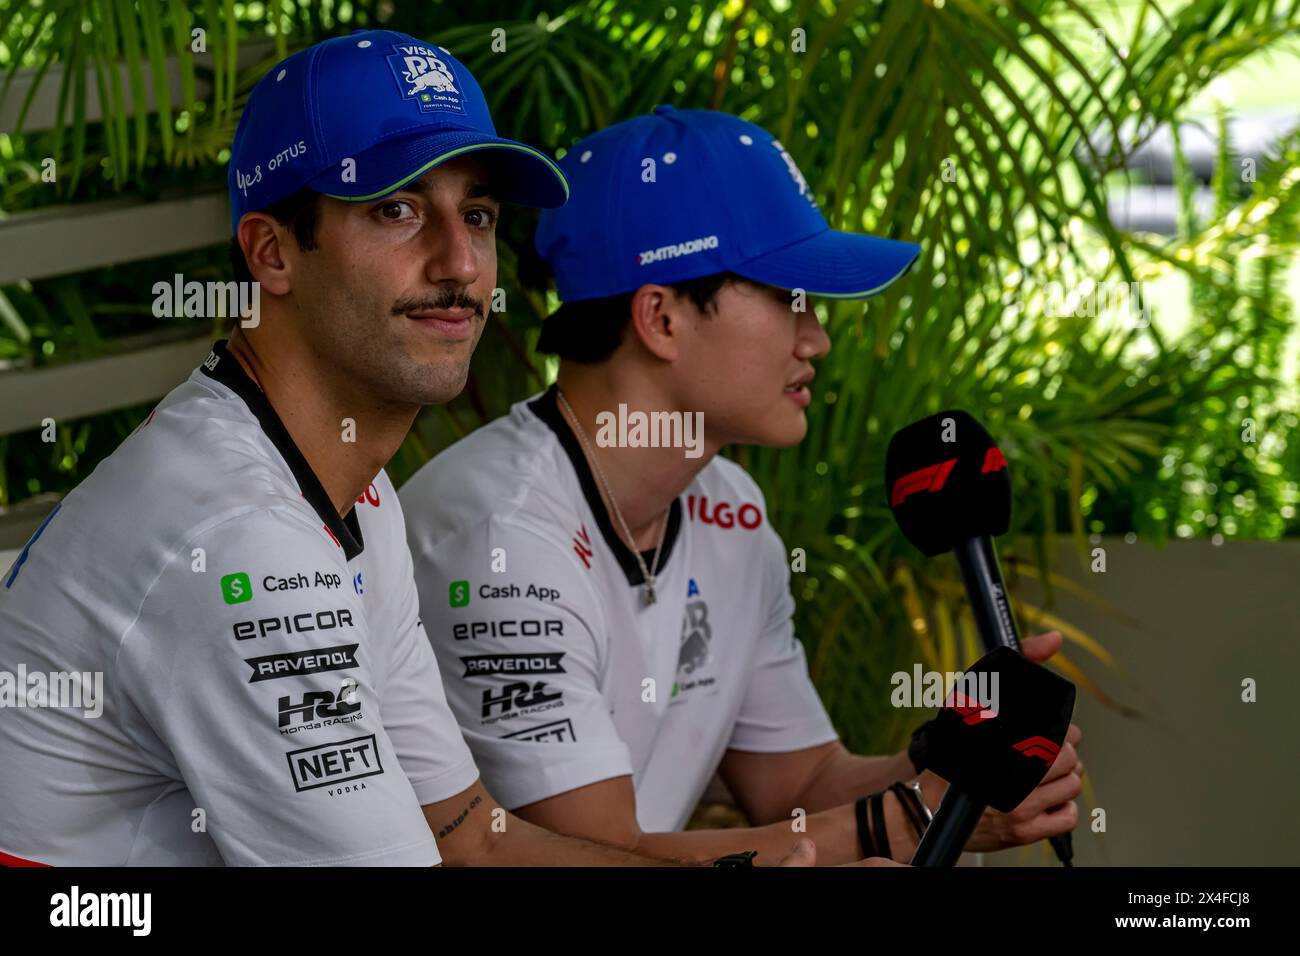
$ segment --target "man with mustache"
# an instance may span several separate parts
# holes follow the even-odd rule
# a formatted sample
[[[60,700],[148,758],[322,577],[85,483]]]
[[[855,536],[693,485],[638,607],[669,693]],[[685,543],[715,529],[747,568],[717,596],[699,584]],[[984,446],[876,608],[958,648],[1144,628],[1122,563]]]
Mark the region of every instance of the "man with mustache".
[[[839,741],[810,680],[791,619],[789,552],[768,522],[763,494],[743,468],[716,454],[724,444],[793,445],[804,438],[815,360],[827,353],[830,339],[799,293],[863,299],[884,289],[912,266],[917,245],[830,230],[789,152],[765,130],[726,114],[663,107],[590,136],[570,149],[561,164],[574,187],[570,205],[543,213],[536,246],[553,270],[564,307],[545,321],[538,350],[561,356],[557,384],[437,456],[401,490],[426,628],[442,666],[448,697],[490,788],[517,815],[550,828],[653,854],[702,860],[748,848],[769,858],[804,826],[827,865],[880,854],[907,861],[946,784],[932,774],[919,775],[908,753],[871,757],[851,754]],[[1011,815],[987,811],[967,848],[992,850],[1068,832],[1077,820],[1079,731],[1075,727],[1043,784]],[[681,831],[716,769],[754,826],[746,829]],[[1025,652],[1041,661],[1060,645],[1057,633],[1024,641]]]

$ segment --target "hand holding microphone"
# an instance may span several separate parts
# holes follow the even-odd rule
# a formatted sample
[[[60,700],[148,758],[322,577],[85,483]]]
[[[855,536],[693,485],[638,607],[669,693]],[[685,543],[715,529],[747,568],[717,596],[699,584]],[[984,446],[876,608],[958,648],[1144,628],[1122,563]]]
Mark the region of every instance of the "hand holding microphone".
[[[1052,768],[1067,736],[1075,695],[1074,685],[1006,647],[998,647],[967,669],[937,717],[927,726],[927,766],[951,784],[934,818],[922,837],[911,863],[916,866],[951,866],[966,846],[988,806],[1010,814],[1032,794]]]
[[[959,565],[977,628],[986,651],[1004,648],[1019,655],[1020,644],[992,537],[1006,533],[1010,525],[1011,489],[1006,460],[988,432],[969,414],[956,410],[939,413],[905,427],[891,438],[886,457],[886,489],[891,510],[908,540],[928,557],[952,550]],[[927,859],[954,861],[984,811],[954,786],[945,797],[944,806],[952,805],[946,820],[961,819],[959,830],[968,826],[955,851],[947,842],[940,847],[928,831],[917,854],[926,849]],[[1068,866],[1072,853],[1068,834],[1051,838],[1058,857]],[[956,780],[939,770],[926,747],[914,749],[914,757],[956,785]],[[1056,745],[1062,746],[1068,726],[1068,716]],[[951,842],[957,836],[950,832],[942,839]],[[978,789],[980,781],[966,781]]]

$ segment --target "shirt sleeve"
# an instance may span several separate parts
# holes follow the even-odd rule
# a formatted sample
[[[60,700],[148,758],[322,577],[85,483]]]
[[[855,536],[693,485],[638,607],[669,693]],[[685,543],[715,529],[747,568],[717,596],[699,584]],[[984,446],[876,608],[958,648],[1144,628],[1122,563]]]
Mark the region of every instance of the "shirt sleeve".
[[[384,477],[381,493],[384,507],[392,509],[385,539],[391,546],[391,570],[387,569],[382,582],[376,582],[385,600],[379,617],[395,636],[383,670],[385,677],[381,703],[384,727],[394,747],[403,770],[421,805],[440,802],[461,793],[478,779],[478,770],[447,702],[442,677],[420,617],[411,559],[397,494]]]
[[[605,779],[633,774],[628,749],[617,733],[601,684],[607,663],[604,618],[591,586],[571,554],[532,530],[492,518],[424,547],[417,545],[413,554],[422,615],[446,683],[447,697],[489,791],[505,807],[512,809]]]
[[[126,692],[170,753],[177,774],[195,801],[195,827],[201,823],[228,865],[431,865],[440,861],[435,842],[384,725],[374,667],[375,650],[392,636],[371,633],[341,550],[318,528],[288,508],[260,510],[230,518],[194,536],[157,576],[118,652],[118,671]]]
[[[771,604],[764,629],[758,638],[748,685],[727,748],[750,752],[773,753],[804,749],[834,741],[838,737],[809,675],[802,643],[795,636],[793,624],[794,601],[790,589],[790,576],[784,545],[770,526],[765,526],[765,550],[764,595]]]

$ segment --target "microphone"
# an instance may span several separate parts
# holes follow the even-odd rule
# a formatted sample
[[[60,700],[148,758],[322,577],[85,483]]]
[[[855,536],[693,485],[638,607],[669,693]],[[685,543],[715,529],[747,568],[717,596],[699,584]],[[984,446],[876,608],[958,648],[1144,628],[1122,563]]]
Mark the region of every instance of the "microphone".
[[[954,865],[987,805],[1009,813],[1037,787],[1055,761],[1069,728],[1076,692],[1073,684],[1005,646],[996,648],[968,669],[929,728],[928,767],[950,782],[949,788],[910,861],[913,866],[941,867]]]
[[[886,454],[886,489],[891,509],[905,537],[928,558],[952,550],[958,563],[978,633],[986,652],[1001,647],[1022,651],[992,537],[1007,533],[1011,512],[1011,484],[1006,460],[991,436],[975,418],[961,409],[939,412],[905,427],[892,436]],[[1064,865],[1071,866],[1072,844],[1069,833],[1051,838],[1051,845]]]

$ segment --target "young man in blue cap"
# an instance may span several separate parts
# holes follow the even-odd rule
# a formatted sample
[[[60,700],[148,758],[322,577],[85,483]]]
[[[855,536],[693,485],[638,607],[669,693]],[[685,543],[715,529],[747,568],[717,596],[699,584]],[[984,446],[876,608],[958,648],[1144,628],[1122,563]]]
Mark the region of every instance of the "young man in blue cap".
[[[566,208],[543,213],[536,246],[553,270],[564,307],[545,322],[539,349],[561,356],[557,385],[435,457],[402,491],[424,620],[444,674],[448,699],[487,783],[506,807],[543,826],[659,855],[703,859],[751,847],[772,856],[805,826],[824,865],[882,853],[906,861],[946,785],[931,774],[918,777],[906,752],[882,758],[851,755],[840,743],[811,682],[793,626],[787,550],[769,523],[761,490],[740,467],[716,454],[727,443],[790,446],[804,438],[814,364],[831,345],[814,312],[797,310],[791,291],[851,299],[874,295],[907,271],[919,252],[914,244],[830,231],[791,155],[765,130],[726,114],[661,107],[578,142],[561,162],[574,193]],[[1043,784],[1013,814],[986,813],[967,849],[995,849],[1066,832],[1076,823],[1080,773],[1076,727]],[[680,832],[714,772],[719,770],[754,828]],[[1059,634],[1026,640],[1026,652],[1042,660],[1058,646]]]
[[[568,186],[554,163],[532,148],[497,137],[482,93],[470,73],[444,49],[401,34],[377,30],[326,41],[288,57],[256,85],[240,122],[228,171],[237,269],[261,284],[259,319],[235,330],[45,522],[0,582],[0,659],[36,675],[97,675],[104,692],[95,709],[60,709],[42,693],[0,721],[0,864],[311,864],[558,863],[642,865],[645,858],[551,833],[505,814],[486,791],[450,711],[419,615],[400,506],[383,468],[424,404],[447,401],[461,390],[496,279],[495,225],[501,200],[555,208],[565,201]]]

